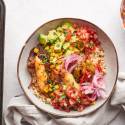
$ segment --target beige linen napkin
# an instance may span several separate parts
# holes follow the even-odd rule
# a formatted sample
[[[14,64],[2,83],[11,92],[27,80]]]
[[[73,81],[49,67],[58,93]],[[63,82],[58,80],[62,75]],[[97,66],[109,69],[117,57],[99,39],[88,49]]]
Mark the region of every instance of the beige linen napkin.
[[[55,116],[49,114],[41,111],[34,106],[34,105],[29,102],[27,98],[23,95],[17,97],[13,97],[10,101],[6,111],[4,114],[4,118],[6,125],[109,125],[116,117],[120,112],[121,110],[125,109],[125,77],[124,73],[120,73],[119,76],[119,80],[117,81],[116,88],[113,95],[110,100],[106,103],[99,109],[92,113],[85,116],[74,118],[55,117]]]

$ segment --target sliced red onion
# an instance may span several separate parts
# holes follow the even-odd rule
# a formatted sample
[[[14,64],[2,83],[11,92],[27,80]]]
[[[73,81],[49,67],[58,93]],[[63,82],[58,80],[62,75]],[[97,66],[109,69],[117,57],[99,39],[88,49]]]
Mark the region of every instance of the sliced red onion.
[[[67,57],[66,56],[65,63],[65,69],[69,72],[71,73],[75,67],[76,67],[79,62],[83,60],[83,57],[82,56],[75,54],[73,54],[71,55]]]
[[[106,98],[106,95],[105,90],[101,89],[96,89],[96,91],[95,92],[98,98]]]
[[[82,91],[83,89],[85,94],[90,94],[94,93],[94,89],[93,86],[82,86]]]
[[[95,88],[98,88],[105,89],[104,76],[96,70],[95,73],[94,77],[93,78],[92,83]]]
[[[92,97],[88,96],[89,100],[94,101],[98,98],[97,97],[96,93],[94,93],[90,96]]]
[[[91,94],[92,94],[92,97],[97,98],[95,97],[102,98],[106,98],[105,85],[104,80],[104,76],[97,71],[96,71],[92,81],[93,82],[87,85],[83,84],[82,83],[81,90],[83,90],[86,95]]]

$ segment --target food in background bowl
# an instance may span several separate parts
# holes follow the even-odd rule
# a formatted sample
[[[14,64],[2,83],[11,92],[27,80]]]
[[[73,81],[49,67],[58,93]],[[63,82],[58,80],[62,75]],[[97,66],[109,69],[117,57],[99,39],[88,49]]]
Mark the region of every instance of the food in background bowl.
[[[121,16],[123,23],[124,29],[125,27],[125,0],[122,0],[120,11],[121,12]]]
[[[39,34],[37,43],[39,42],[37,46],[34,46],[30,52],[27,63],[27,67],[32,79],[29,87],[33,88],[34,93],[45,102],[53,106],[54,108],[68,112],[72,111],[83,111],[87,106],[94,105],[99,98],[106,98],[105,90],[105,86],[104,77],[106,72],[105,70],[104,55],[104,51],[98,38],[98,35],[94,28],[86,25],[82,25],[75,23],[68,22],[64,22],[58,26],[54,29],[50,30],[47,35],[43,34]]]

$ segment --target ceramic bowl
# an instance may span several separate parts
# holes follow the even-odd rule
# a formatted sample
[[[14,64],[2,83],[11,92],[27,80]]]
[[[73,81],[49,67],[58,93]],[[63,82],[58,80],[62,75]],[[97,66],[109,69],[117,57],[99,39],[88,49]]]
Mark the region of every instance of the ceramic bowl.
[[[59,18],[61,19],[56,19],[48,22],[44,24],[34,31],[30,37],[28,39],[22,49],[18,60],[17,69],[17,74],[19,82],[25,94],[32,103],[40,109],[48,113],[50,113],[54,115],[61,116],[70,117],[74,117],[78,116],[85,115],[94,111],[100,107],[108,100],[112,93],[117,79],[118,73],[118,60],[116,51],[114,46],[111,40],[106,34],[106,33],[97,26],[87,21],[81,19],[71,18]],[[74,111],[68,112],[60,111],[54,108],[48,104],[46,104],[34,95],[32,89],[29,89],[28,87],[30,83],[31,79],[31,77],[28,72],[27,69],[27,60],[31,49],[38,44],[37,39],[39,33],[42,33],[47,34],[48,31],[56,27],[64,21],[68,21],[75,22],[75,23],[87,25],[94,28],[97,31],[99,38],[100,41],[105,53],[105,61],[107,68],[107,73],[105,77],[106,86],[106,90],[107,98],[103,99],[98,99],[95,105],[90,106],[81,112]]]

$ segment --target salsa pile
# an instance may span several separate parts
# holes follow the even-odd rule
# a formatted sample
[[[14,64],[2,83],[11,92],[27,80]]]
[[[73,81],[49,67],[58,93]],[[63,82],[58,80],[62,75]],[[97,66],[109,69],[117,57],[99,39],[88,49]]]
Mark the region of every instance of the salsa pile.
[[[35,94],[39,97],[45,102],[53,106],[54,108],[68,112],[71,111],[83,111],[87,106],[94,105],[97,99],[106,97],[105,92],[105,84],[104,79],[105,73],[104,55],[104,51],[98,38],[98,34],[94,29],[89,26],[84,25],[80,25],[76,23],[65,22],[56,28],[49,31],[47,35],[43,34],[39,34],[38,39],[38,45],[31,50],[27,63],[27,67],[32,79],[30,85],[33,89]]]

